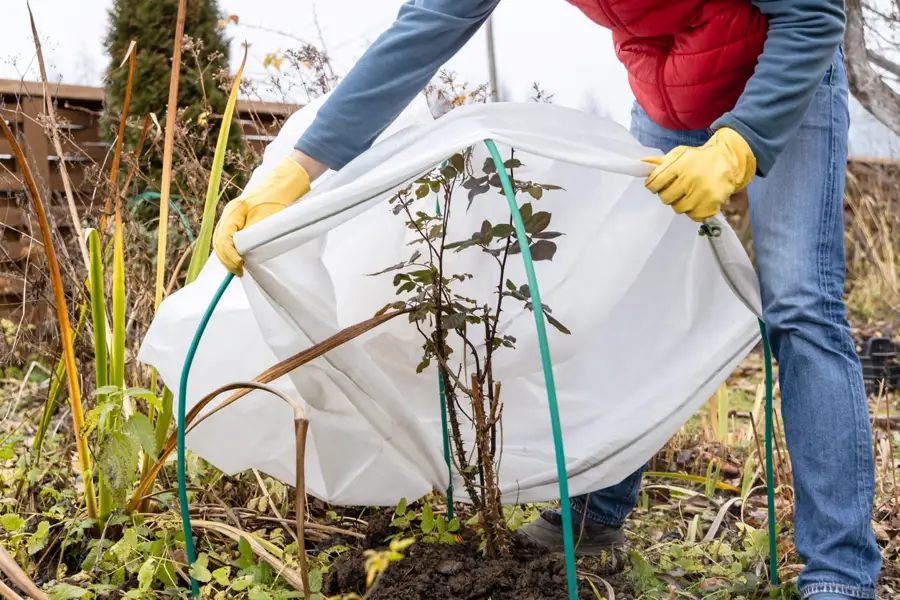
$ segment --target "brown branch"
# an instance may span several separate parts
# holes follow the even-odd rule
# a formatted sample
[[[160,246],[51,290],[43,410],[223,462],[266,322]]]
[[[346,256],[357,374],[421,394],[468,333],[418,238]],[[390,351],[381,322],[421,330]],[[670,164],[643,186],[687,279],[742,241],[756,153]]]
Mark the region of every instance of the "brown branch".
[[[867,57],[872,63],[895,76],[900,77],[900,64],[894,62],[872,50],[867,49]]]
[[[896,134],[900,136],[900,95],[890,87],[871,65],[865,39],[865,23],[861,0],[846,0],[845,61],[850,91],[869,113]]]
[[[30,3],[27,3],[31,28],[35,46],[37,59],[42,80],[44,106],[50,125],[52,142],[59,158],[59,166],[72,222],[74,228],[78,238],[78,245],[86,271],[90,269],[90,262],[84,233],[75,202],[74,195],[65,163],[65,159],[60,139],[59,130],[48,80],[42,49],[33,14],[30,7]]]

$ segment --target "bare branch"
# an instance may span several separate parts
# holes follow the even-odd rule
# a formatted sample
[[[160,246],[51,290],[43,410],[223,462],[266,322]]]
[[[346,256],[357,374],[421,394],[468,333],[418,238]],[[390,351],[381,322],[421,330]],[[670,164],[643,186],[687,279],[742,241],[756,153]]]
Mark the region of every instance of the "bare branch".
[[[846,0],[847,21],[845,36],[845,60],[850,90],[854,96],[872,115],[896,134],[900,136],[900,94],[893,90],[875,70],[870,63],[865,40],[865,25],[861,0]]]
[[[869,61],[891,74],[900,78],[900,64],[894,62],[879,54],[872,50],[867,50],[867,54]]]

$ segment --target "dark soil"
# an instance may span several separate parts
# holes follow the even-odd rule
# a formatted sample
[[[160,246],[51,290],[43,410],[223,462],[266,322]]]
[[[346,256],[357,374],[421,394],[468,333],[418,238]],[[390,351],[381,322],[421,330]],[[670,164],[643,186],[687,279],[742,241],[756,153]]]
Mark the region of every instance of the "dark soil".
[[[514,541],[511,556],[494,559],[485,558],[478,549],[478,539],[470,539],[455,545],[417,543],[408,549],[404,559],[390,566],[381,578],[369,598],[373,600],[536,600],[568,600],[564,557],[531,547],[518,540]],[[344,554],[331,569],[323,591],[326,595],[356,592],[361,595],[365,592],[364,553],[360,550]],[[620,576],[603,575],[615,589],[618,598],[631,598],[631,585]],[[370,547],[376,545],[382,532],[377,519],[372,519],[367,543]],[[579,600],[597,600],[589,584],[585,581],[579,581]],[[605,587],[598,581],[597,588],[606,596]]]

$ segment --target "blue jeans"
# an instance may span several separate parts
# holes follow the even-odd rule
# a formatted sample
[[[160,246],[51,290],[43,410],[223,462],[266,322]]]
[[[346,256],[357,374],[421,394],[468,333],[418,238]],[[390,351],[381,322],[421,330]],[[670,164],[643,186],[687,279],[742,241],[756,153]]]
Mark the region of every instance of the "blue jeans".
[[[796,505],[795,520],[795,547],[806,565],[798,584],[804,598],[828,592],[840,598],[874,599],[876,579],[882,560],[871,526],[874,491],[874,466],[867,400],[842,297],[845,280],[843,202],[849,121],[847,80],[840,51],[815,95],[798,133],[766,178],[756,178],[749,188],[751,225],[765,319],[773,351],[778,361],[784,426],[794,477]],[[615,486],[572,499],[573,509],[590,520],[607,525],[621,525],[636,504],[643,468]],[[643,145],[669,151],[679,145],[700,146],[709,139],[711,131],[671,131],[654,124],[637,104],[632,111],[631,132]]]

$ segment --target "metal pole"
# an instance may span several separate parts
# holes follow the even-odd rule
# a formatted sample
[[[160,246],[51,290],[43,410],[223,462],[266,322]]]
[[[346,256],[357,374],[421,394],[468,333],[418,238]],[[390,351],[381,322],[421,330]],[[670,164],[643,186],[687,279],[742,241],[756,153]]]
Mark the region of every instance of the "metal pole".
[[[497,78],[496,63],[493,28],[493,15],[488,18],[486,25],[487,45],[489,76],[489,83],[491,90],[491,102],[499,102],[500,100]]]

